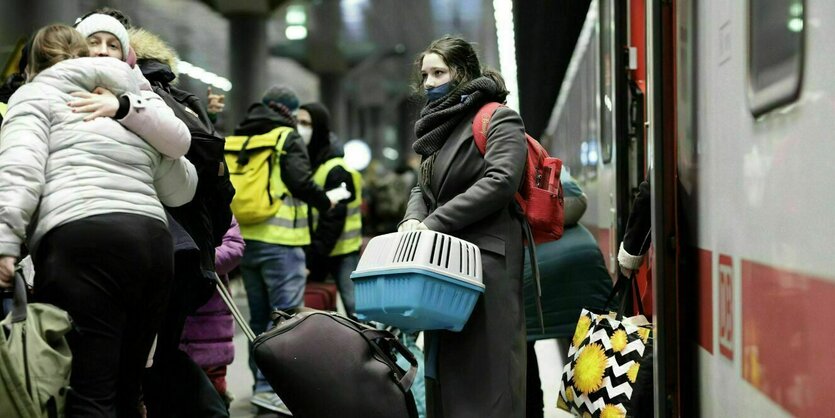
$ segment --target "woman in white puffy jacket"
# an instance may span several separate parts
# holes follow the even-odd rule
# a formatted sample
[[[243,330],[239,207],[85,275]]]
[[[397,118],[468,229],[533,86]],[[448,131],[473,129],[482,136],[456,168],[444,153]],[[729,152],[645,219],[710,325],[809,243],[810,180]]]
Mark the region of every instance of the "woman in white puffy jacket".
[[[118,95],[139,93],[136,75],[125,62],[110,58],[76,58],[89,56],[86,40],[75,30],[65,25],[51,25],[40,30],[35,36],[29,61],[30,82],[13,94],[0,134],[0,243],[0,286],[10,286],[13,266],[23,242],[28,244],[36,266],[35,299],[67,310],[72,318],[76,329],[67,336],[73,355],[71,387],[66,406],[67,417],[138,417],[139,381],[165,304],[173,272],[171,239],[162,205],[179,206],[192,200],[197,180],[195,169],[184,157],[170,159],[112,117],[84,120],[89,114],[68,105],[82,93],[102,87]]]

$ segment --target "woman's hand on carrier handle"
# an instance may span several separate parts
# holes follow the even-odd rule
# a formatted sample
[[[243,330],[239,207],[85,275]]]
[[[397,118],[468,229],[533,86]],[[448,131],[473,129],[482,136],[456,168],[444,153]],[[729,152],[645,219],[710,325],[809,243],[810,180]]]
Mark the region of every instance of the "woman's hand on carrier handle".
[[[417,229],[417,227],[421,222],[415,219],[409,219],[407,220],[402,222],[398,227],[398,232],[407,232],[412,231]]]
[[[424,223],[419,221],[415,219],[410,219],[401,223],[398,228],[398,232],[405,232],[425,230],[430,230]]]
[[[15,266],[16,257],[12,256],[0,256],[0,288],[9,288],[13,286],[13,280],[14,276]]]

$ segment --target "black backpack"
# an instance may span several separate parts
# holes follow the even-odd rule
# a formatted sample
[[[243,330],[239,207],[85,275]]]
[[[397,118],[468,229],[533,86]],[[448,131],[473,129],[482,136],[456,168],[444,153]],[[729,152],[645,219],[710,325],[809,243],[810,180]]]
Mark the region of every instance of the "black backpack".
[[[230,205],[235,192],[231,182],[224,158],[225,137],[217,132],[200,100],[196,95],[169,85],[153,82],[153,89],[186,125],[191,133],[191,145],[185,157],[195,166],[198,176],[198,186],[194,197],[191,202],[179,207],[166,209],[194,240],[200,250],[200,259],[202,270],[207,273],[215,271],[214,264],[215,247],[222,243],[222,238],[230,227],[232,216]]]

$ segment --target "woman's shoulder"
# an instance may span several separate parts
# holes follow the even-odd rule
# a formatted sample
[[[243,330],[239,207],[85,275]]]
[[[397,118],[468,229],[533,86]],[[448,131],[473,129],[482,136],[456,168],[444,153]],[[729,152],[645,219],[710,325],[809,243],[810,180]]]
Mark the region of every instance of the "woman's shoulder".
[[[90,92],[97,87],[104,87],[118,95],[129,92],[138,94],[138,81],[135,74],[128,64],[114,58],[104,57],[84,57],[61,61],[37,75],[34,80],[49,84],[64,91],[75,90],[79,87]]]
[[[489,118],[487,129],[487,139],[501,136],[505,136],[510,132],[525,132],[525,128],[524,123],[519,113],[505,105],[500,105],[492,113]],[[477,119],[480,116],[476,115]]]
[[[523,124],[522,118],[519,113],[515,110],[503,104],[498,107],[495,111],[492,116],[491,121],[510,121],[517,122]]]
[[[45,83],[34,81],[23,85],[15,91],[15,93],[10,96],[8,104],[9,108],[12,108],[21,103],[31,101],[45,101],[54,96],[58,93],[55,88]]]
[[[464,118],[464,120],[470,123],[483,111],[489,111],[489,125],[493,126],[494,122],[497,123],[508,121],[515,121],[522,124],[522,119],[518,112],[503,103],[493,102],[487,102],[471,110],[470,115]],[[491,105],[496,108],[491,111],[488,110]]]

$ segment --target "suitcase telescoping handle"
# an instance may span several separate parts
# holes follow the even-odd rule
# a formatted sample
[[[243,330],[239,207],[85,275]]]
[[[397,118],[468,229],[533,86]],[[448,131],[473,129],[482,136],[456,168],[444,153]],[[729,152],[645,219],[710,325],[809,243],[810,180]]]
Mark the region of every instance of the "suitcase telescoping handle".
[[[232,297],[229,293],[227,288],[216,273],[212,273],[213,280],[221,297],[231,312],[235,320],[250,342],[254,341],[256,336],[246,321],[236,305]]]

